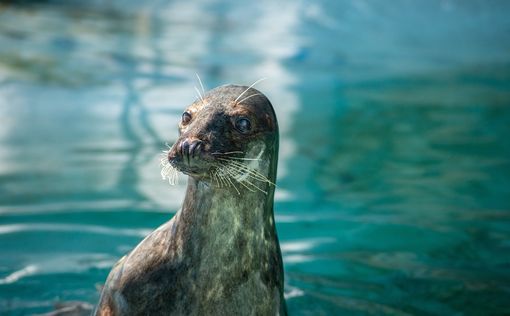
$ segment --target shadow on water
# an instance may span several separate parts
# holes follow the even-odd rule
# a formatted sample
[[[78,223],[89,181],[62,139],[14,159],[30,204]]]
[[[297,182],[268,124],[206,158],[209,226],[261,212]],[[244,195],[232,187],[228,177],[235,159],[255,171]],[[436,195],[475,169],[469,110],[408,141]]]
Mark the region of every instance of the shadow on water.
[[[103,282],[112,264],[180,206],[184,183],[170,190],[159,178],[158,152],[178,134],[175,127],[183,108],[193,100],[196,71],[208,87],[229,82],[248,84],[262,77],[271,77],[259,87],[274,103],[282,130],[276,214],[286,273],[286,295],[291,315],[369,314],[407,315],[412,314],[500,314],[508,310],[510,218],[509,212],[510,134],[510,79],[509,42],[503,40],[510,29],[504,3],[487,5],[478,0],[465,3],[450,1],[345,2],[325,1],[313,2],[242,2],[234,4],[222,1],[122,3],[118,2],[18,2],[2,5],[0,16],[0,263],[0,314],[24,314],[48,311],[55,300],[98,300],[94,284]]]

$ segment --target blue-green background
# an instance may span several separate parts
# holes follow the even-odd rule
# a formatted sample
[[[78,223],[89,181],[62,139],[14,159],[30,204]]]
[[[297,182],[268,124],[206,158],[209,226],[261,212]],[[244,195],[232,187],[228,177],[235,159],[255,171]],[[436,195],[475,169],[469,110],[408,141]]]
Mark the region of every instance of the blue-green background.
[[[50,311],[54,302],[73,300],[94,302],[99,298],[95,285],[103,283],[112,264],[146,235],[173,215],[182,201],[185,178],[174,188],[159,178],[159,152],[177,137],[176,125],[184,108],[196,98],[197,72],[208,89],[224,83],[250,84],[263,76],[269,78],[257,86],[274,103],[282,131],[275,211],[285,266],[287,304],[291,315],[501,315],[510,313],[510,3],[506,1],[459,0],[239,1],[96,1],[67,1],[1,2],[0,7],[0,315],[22,315]]]

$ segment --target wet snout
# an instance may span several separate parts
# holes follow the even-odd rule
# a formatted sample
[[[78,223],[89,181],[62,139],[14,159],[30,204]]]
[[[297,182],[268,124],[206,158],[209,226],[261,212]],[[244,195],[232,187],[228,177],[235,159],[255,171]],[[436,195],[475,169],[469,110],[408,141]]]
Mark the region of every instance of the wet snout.
[[[195,139],[191,139],[185,138],[180,144],[180,151],[183,158],[183,160],[187,161],[187,164],[190,165],[192,159],[194,159],[200,155],[201,148],[203,143],[201,140]]]
[[[196,138],[188,137],[184,137],[186,138],[179,139],[172,147],[168,153],[168,159],[171,164],[178,169],[183,172],[188,173],[197,173],[204,164],[203,159],[203,155],[205,144],[202,140]]]

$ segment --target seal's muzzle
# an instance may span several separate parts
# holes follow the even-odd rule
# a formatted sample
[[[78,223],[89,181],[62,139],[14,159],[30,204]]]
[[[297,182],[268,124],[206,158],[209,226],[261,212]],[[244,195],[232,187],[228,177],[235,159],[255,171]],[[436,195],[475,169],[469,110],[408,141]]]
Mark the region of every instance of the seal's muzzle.
[[[168,160],[173,167],[184,173],[189,175],[193,174],[195,175],[203,173],[207,171],[206,164],[204,160],[204,141],[194,138],[186,138],[177,141],[168,152]]]

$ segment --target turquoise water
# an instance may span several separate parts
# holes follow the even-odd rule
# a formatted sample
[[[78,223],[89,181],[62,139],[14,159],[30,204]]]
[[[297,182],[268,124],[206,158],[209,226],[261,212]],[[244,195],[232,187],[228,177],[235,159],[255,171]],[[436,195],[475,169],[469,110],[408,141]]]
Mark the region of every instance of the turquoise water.
[[[263,76],[269,78],[257,86],[270,97],[276,109],[281,128],[280,160],[276,201],[276,217],[285,267],[287,305],[292,315],[501,315],[510,313],[510,23],[508,2],[500,1],[274,1],[204,1],[189,2],[77,2],[29,2],[0,5],[0,315],[20,315],[48,312],[56,301],[79,300],[94,303],[98,298],[97,285],[103,283],[112,264],[146,235],[173,215],[182,202],[185,177],[173,188],[159,178],[159,151],[177,138],[176,124],[185,106],[194,100],[197,72],[209,89],[224,83],[250,84]]]

